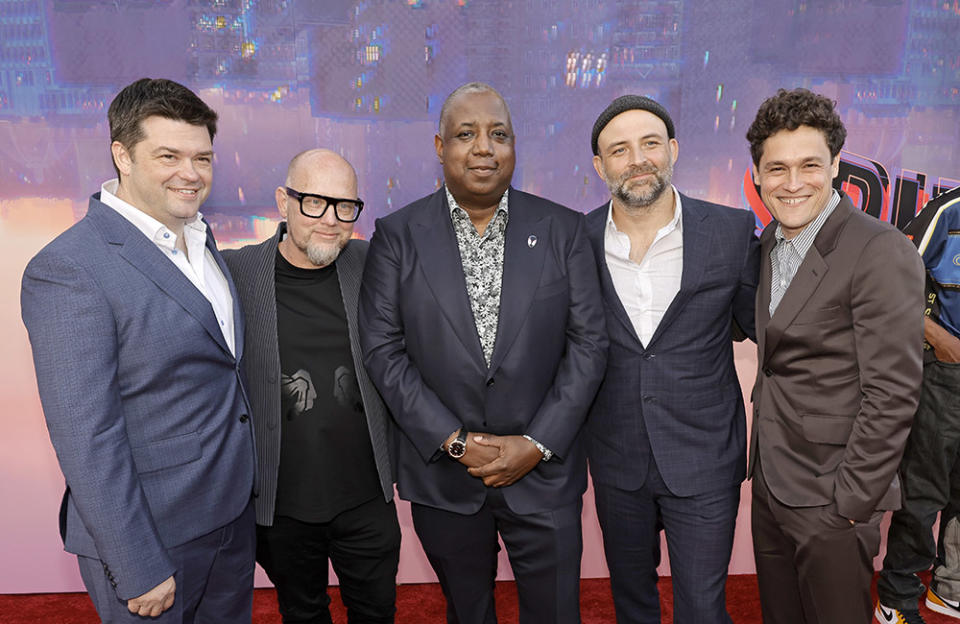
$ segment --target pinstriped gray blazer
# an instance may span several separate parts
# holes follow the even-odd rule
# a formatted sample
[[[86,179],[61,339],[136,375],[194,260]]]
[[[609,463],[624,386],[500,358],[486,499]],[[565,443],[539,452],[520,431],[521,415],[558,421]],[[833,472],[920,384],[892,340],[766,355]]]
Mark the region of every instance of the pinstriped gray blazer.
[[[237,250],[224,250],[222,254],[233,276],[246,318],[243,365],[248,379],[258,458],[257,478],[259,495],[255,500],[257,524],[269,526],[273,524],[281,443],[281,410],[280,367],[275,290],[275,257],[279,241],[286,230],[286,223],[282,221],[273,237],[259,244],[249,245]],[[357,323],[358,296],[368,245],[366,241],[351,239],[335,261],[347,316],[352,354],[363,402],[376,464],[385,501],[393,499],[393,476],[389,452],[389,414],[363,365]]]

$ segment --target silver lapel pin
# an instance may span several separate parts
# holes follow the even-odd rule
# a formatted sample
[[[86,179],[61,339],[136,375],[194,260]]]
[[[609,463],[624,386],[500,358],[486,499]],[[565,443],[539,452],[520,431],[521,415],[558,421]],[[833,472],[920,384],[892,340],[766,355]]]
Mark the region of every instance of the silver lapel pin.
[[[537,236],[533,235],[530,235],[527,240],[528,247],[531,248],[535,247],[538,241]]]

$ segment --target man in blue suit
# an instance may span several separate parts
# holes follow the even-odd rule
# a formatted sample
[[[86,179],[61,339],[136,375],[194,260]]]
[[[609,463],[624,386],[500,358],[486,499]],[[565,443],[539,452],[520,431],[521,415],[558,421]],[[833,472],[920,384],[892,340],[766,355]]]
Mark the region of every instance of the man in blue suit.
[[[499,534],[505,543],[518,584],[520,623],[578,623],[581,539],[581,500],[586,484],[585,453],[579,433],[603,372],[607,344],[596,267],[579,213],[510,187],[515,162],[514,135],[506,102],[491,86],[472,82],[456,90],[443,105],[434,147],[443,166],[445,185],[436,192],[378,220],[367,257],[360,298],[360,337],[366,365],[399,427],[394,443],[399,495],[412,503],[413,524],[447,598],[447,622],[463,624],[496,623],[493,595]]]
[[[103,622],[237,622],[250,621],[254,564],[254,515],[251,503],[255,460],[249,410],[239,363],[243,348],[242,317],[233,283],[198,209],[210,192],[217,115],[191,91],[169,80],[142,79],[124,88],[109,106],[111,153],[119,179],[109,180],[90,200],[87,215],[39,252],[26,267],[22,287],[22,316],[29,333],[44,414],[67,486],[61,510],[61,528],[66,550],[77,555],[82,579]]]
[[[679,148],[671,118],[662,105],[644,96],[626,95],[615,100],[598,118],[592,131],[593,165],[612,193],[611,200],[587,215],[587,229],[599,266],[610,344],[606,375],[587,423],[588,454],[618,623],[660,622],[656,569],[660,561],[660,528],[666,533],[673,580],[675,621],[687,623],[730,623],[725,604],[725,585],[746,458],[745,411],[733,358],[732,331],[734,324],[754,338],[754,300],[758,275],[759,248],[752,213],[696,200],[679,193],[670,183]]]

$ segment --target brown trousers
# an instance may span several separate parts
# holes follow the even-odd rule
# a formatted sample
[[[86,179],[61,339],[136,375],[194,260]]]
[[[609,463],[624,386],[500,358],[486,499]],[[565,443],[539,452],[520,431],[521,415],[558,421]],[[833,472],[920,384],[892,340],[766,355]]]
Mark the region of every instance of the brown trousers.
[[[873,559],[879,552],[881,511],[874,512],[870,520],[854,525],[838,514],[835,503],[817,507],[789,507],[779,502],[769,491],[759,461],[754,468],[752,494],[752,531],[762,613],[764,624],[870,624],[873,611],[870,589],[873,575]]]

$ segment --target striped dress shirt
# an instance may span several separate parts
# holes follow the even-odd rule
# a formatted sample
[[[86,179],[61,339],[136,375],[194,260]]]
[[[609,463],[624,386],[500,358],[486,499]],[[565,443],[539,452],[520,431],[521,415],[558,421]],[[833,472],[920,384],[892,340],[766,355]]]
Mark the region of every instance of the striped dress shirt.
[[[769,305],[769,311],[771,318],[824,223],[839,203],[840,197],[835,189],[826,206],[816,218],[801,232],[793,238],[788,240],[783,233],[781,225],[777,224],[775,232],[776,245],[772,251],[770,258],[771,262],[771,297]]]

